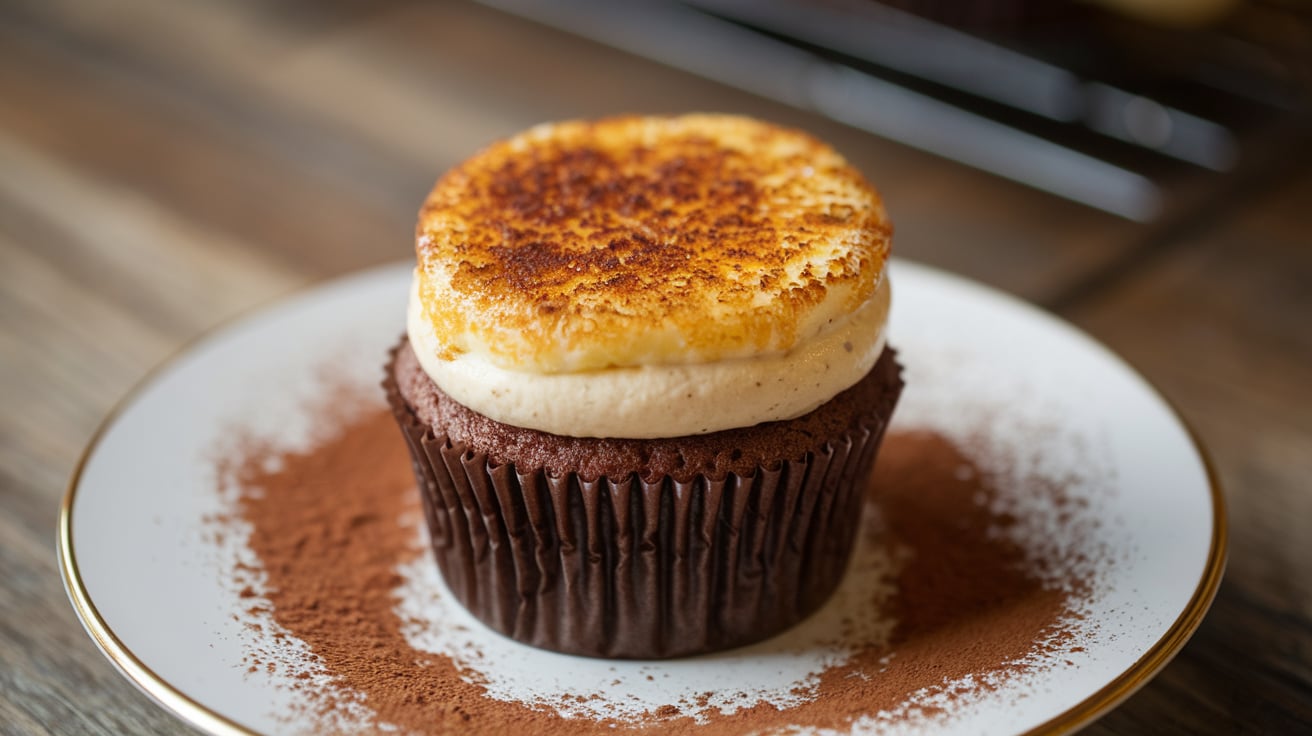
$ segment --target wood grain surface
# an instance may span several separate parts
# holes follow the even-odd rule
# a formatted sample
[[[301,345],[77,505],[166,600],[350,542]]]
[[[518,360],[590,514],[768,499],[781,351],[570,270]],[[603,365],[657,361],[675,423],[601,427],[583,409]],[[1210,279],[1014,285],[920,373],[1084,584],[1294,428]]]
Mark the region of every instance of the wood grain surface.
[[[246,309],[318,279],[411,255],[414,212],[439,172],[491,140],[544,120],[611,113],[710,109],[742,112],[807,128],[844,151],[881,187],[897,226],[897,255],[947,268],[1055,309],[1125,355],[1170,397],[1211,450],[1227,492],[1232,526],[1231,567],[1211,615],[1174,663],[1132,699],[1090,728],[1089,733],[1298,733],[1312,729],[1312,436],[1312,145],[1280,152],[1268,173],[1170,227],[1146,229],[748,95],[473,5],[400,1],[303,3],[11,0],[0,4],[0,381],[6,410],[0,414],[0,734],[169,734],[189,731],[120,678],[81,629],[63,593],[54,552],[56,510],[74,464],[104,414],[145,372],[202,331]]]

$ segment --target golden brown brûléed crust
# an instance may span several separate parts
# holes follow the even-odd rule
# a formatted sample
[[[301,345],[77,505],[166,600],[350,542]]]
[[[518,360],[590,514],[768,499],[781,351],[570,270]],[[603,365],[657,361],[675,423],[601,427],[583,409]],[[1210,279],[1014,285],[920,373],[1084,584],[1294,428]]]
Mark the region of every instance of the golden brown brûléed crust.
[[[417,229],[419,301],[446,359],[473,352],[501,368],[544,373],[584,371],[626,366],[698,363],[786,351],[847,316],[870,298],[883,277],[892,232],[880,199],[868,182],[830,147],[803,133],[736,116],[687,115],[676,117],[626,117],[542,125],[489,147],[441,177],[422,208]]]

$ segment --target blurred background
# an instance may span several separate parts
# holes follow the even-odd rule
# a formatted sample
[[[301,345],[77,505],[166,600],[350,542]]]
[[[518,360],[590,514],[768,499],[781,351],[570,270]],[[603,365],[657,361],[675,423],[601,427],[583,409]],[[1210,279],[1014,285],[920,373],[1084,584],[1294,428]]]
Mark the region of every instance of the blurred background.
[[[1209,446],[1231,503],[1231,570],[1212,615],[1178,660],[1134,699],[1091,729],[1092,733],[1293,733],[1312,729],[1312,547],[1305,527],[1312,512],[1312,182],[1312,4],[1303,0],[888,0],[686,0],[682,2],[341,0],[262,2],[251,0],[0,0],[0,381],[7,410],[0,423],[0,733],[177,733],[183,728],[121,682],[79,629],[63,596],[51,550],[55,507],[79,454],[107,409],[146,371],[207,328],[299,286],[378,263],[410,257],[416,210],[438,174],[487,143],[545,120],[635,112],[728,111],[804,128],[837,146],[881,189],[896,227],[895,252],[993,285],[1054,311],[1109,344],[1160,386]]]

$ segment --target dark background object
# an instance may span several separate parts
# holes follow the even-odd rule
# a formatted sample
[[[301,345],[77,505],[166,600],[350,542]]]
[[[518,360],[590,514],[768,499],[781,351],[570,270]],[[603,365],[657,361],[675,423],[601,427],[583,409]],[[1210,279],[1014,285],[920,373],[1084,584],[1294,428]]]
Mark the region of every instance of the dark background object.
[[[694,72],[1135,221],[1157,221],[1202,198],[1229,191],[1228,181],[1244,181],[1276,149],[1304,138],[1312,86],[1305,60],[1312,49],[1312,10],[1278,1],[1238,6],[1198,27],[1164,26],[1077,2],[874,2],[870,0],[699,0],[623,3],[588,0],[540,3],[529,0],[484,0],[489,4],[657,61]]]

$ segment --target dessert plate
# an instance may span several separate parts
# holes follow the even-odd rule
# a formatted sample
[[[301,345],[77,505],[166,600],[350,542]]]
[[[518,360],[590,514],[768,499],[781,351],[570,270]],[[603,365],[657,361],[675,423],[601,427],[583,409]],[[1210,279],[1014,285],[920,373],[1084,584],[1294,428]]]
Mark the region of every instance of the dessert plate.
[[[1008,296],[958,277],[907,262],[894,262],[891,271],[895,295],[889,334],[906,367],[907,386],[891,432],[929,431],[952,439],[980,468],[1000,479],[1027,474],[1062,480],[1061,499],[1032,503],[994,499],[1015,522],[1001,531],[1038,559],[1052,554],[1072,565],[1046,570],[1048,588],[1082,590],[1065,643],[1049,644],[1021,676],[993,678],[985,688],[967,677],[910,708],[871,708],[843,726],[855,732],[1056,733],[1075,731],[1126,698],[1162,668],[1197,628],[1215,593],[1225,564],[1225,525],[1221,493],[1199,445],[1160,395],[1117,356],[1072,326]],[[329,367],[335,381],[374,387],[386,352],[402,330],[411,266],[398,263],[327,283],[245,317],[202,339],[153,373],[115,410],[96,435],[74,474],[60,513],[60,566],[73,605],[92,639],[125,676],[164,707],[205,732],[220,734],[311,732],[322,729],[291,669],[250,671],[251,648],[301,646],[242,619],[250,601],[232,585],[233,561],[251,563],[238,525],[231,534],[215,535],[213,522],[231,510],[219,488],[216,454],[237,427],[294,448],[310,441],[313,418],[306,410]],[[430,558],[408,564],[400,602],[417,648],[448,654],[478,674],[490,697],[552,707],[570,718],[641,717],[670,704],[699,723],[764,702],[782,710],[814,693],[817,669],[842,664],[844,636],[871,635],[871,626],[829,625],[872,614],[866,577],[893,561],[870,558],[867,550],[833,601],[806,623],[768,642],[718,655],[664,663],[585,660],[524,648],[481,628],[445,597]],[[1079,534],[1066,534],[1062,509],[1077,509]],[[971,697],[946,698],[973,688]]]

